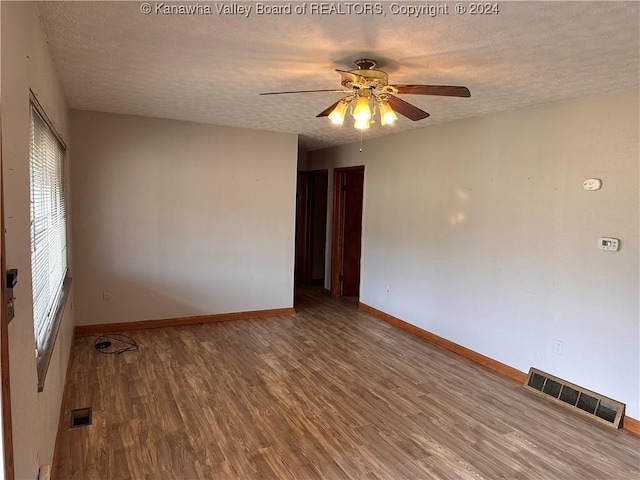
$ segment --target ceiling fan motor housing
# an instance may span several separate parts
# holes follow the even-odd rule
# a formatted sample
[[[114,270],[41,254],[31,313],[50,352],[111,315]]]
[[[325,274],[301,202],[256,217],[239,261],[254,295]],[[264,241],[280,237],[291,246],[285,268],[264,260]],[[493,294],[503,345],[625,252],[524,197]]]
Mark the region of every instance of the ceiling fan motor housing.
[[[379,85],[384,86],[388,85],[388,77],[387,73],[379,70],[370,69],[364,70],[356,69],[349,72],[359,76],[363,77],[367,80],[372,83],[376,83]]]
[[[361,59],[354,62],[359,68],[348,71],[357,76],[358,80],[343,78],[341,84],[346,88],[369,89],[379,89],[388,85],[388,74],[384,71],[372,69],[376,66],[376,61],[368,59]]]

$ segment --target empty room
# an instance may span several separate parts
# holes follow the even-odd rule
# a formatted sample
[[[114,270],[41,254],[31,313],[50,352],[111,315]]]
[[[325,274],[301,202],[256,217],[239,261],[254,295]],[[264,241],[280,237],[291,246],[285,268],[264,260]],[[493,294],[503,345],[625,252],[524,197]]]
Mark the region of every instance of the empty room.
[[[0,3],[0,173],[0,258],[3,276],[0,326],[1,434],[0,477],[10,480],[178,479],[640,479],[640,2],[288,2],[4,1]]]

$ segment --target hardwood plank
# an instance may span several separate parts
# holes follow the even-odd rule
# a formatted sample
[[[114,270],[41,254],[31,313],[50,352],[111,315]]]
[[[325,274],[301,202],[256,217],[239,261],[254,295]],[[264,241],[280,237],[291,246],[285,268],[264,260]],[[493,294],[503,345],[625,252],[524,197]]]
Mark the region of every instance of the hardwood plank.
[[[321,289],[309,289],[297,296],[296,315],[135,331],[139,350],[116,355],[105,355],[94,350],[92,338],[76,337],[64,411],[67,417],[72,407],[93,406],[94,421],[89,427],[61,429],[55,471],[58,479],[145,479],[178,478],[201,479],[401,479],[541,479],[556,478],[631,479],[640,476],[640,437],[595,423],[530,394],[513,380],[361,311],[352,299],[327,297]]]

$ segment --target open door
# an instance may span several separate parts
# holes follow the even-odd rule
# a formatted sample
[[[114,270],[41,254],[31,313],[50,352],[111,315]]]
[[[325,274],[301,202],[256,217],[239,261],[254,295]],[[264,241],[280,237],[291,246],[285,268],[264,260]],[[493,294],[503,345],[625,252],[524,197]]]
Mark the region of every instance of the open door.
[[[340,168],[334,170],[332,252],[332,259],[331,292],[332,296],[359,296],[363,203],[364,181],[364,166]]]
[[[295,277],[297,285],[315,285],[320,286],[324,285],[326,238],[328,170],[298,172],[296,227]]]

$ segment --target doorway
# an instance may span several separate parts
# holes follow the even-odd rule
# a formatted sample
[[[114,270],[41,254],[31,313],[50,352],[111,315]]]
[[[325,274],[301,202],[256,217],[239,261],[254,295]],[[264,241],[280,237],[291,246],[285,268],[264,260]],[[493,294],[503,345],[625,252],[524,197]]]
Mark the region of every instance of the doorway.
[[[325,260],[327,216],[328,180],[328,170],[323,170],[298,172],[296,211],[296,256],[295,276],[297,285],[306,286],[323,286],[325,278]]]
[[[364,184],[364,165],[355,167],[339,168],[334,170],[333,206],[332,237],[331,288],[331,296],[358,296],[360,288],[360,275],[362,224]]]

